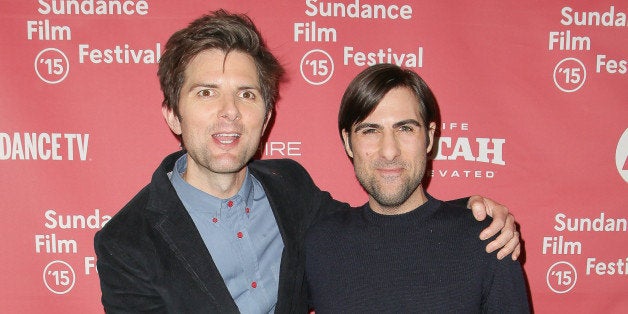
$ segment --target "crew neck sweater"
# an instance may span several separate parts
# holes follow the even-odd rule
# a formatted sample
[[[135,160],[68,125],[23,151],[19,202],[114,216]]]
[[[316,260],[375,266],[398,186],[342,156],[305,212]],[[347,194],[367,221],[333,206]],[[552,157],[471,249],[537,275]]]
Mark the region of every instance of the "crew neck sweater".
[[[331,214],[312,227],[306,238],[306,271],[310,294],[310,301],[317,314],[335,313],[529,313],[525,283],[520,264],[507,257],[502,260],[497,259],[495,254],[485,253],[485,245],[492,239],[481,241],[478,234],[490,223],[490,219],[480,222],[476,221],[470,210],[443,202],[428,195],[428,201],[419,207],[407,213],[398,215],[384,215],[376,213],[366,204],[361,207]]]

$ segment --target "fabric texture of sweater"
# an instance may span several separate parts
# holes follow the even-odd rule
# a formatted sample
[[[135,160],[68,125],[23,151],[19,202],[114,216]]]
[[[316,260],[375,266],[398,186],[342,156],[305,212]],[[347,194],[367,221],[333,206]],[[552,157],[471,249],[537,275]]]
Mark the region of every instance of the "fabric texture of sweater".
[[[490,223],[490,219],[480,222],[476,221],[469,210],[446,203],[428,196],[427,202],[411,212],[399,215],[383,215],[373,212],[367,204],[357,209],[333,213],[313,226],[306,238],[306,274],[310,290],[310,301],[317,314],[334,313],[528,313],[529,309],[525,283],[520,263],[507,257],[502,260],[497,259],[495,253],[489,254],[485,252],[486,241],[479,240],[479,233]]]

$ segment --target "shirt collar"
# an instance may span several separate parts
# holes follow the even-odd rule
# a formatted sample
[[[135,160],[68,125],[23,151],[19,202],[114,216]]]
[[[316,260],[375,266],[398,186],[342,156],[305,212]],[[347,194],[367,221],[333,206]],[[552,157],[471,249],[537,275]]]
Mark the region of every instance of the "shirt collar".
[[[232,208],[245,208],[253,202],[253,179],[247,166],[244,181],[239,191],[232,197],[225,199],[218,198],[196,188],[185,181],[182,176],[187,168],[187,154],[183,154],[175,163],[173,171],[170,179],[184,205],[188,210],[203,213],[218,213],[222,212],[223,215]]]

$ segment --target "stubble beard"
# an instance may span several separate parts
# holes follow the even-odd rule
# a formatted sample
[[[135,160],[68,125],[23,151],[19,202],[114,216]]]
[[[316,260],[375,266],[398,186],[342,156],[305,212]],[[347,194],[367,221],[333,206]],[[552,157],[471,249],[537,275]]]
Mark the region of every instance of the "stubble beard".
[[[420,175],[416,177],[403,177],[399,180],[406,180],[400,183],[394,182],[388,183],[385,178],[377,178],[376,174],[370,175],[368,172],[358,168],[355,168],[356,176],[359,182],[369,195],[371,197],[381,206],[385,208],[395,209],[403,205],[420,186],[425,172],[425,165],[423,163]],[[399,185],[399,187],[389,192],[384,185],[393,184]]]
[[[211,153],[209,149],[204,149],[199,152],[192,152],[188,151],[188,153],[200,167],[204,168],[213,173],[220,174],[238,173],[244,169],[253,156],[255,152],[245,152],[235,153],[231,156],[228,157],[224,156],[220,157]],[[230,152],[226,152],[227,156]]]

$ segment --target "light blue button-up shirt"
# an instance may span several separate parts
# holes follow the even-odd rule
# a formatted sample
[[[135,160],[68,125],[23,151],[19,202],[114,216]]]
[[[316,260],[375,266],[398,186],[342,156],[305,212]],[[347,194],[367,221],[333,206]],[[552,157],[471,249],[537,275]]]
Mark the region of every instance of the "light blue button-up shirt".
[[[177,160],[170,179],[179,197],[192,218],[233,299],[242,313],[274,313],[277,296],[281,255],[284,245],[279,232],[278,227],[262,185],[247,171],[242,187],[235,196],[227,199],[220,199],[195,188],[183,180],[182,173],[187,169],[187,153]]]

